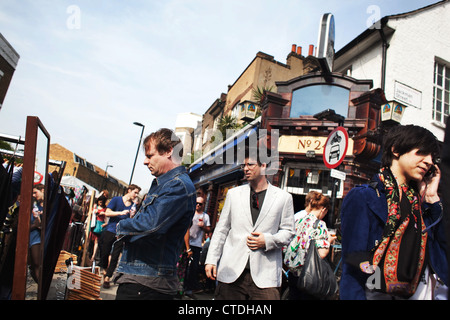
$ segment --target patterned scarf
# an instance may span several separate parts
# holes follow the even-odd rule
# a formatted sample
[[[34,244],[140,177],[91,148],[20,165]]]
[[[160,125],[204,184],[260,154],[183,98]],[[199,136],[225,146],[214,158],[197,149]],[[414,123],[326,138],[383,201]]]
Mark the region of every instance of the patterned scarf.
[[[379,265],[384,279],[382,291],[395,295],[406,296],[411,296],[415,291],[417,287],[425,260],[425,252],[427,237],[427,233],[422,231],[426,228],[422,218],[418,194],[413,188],[403,184],[399,187],[395,178],[389,168],[382,168],[378,176],[385,187],[388,209],[388,216],[381,241],[374,249],[373,260],[372,264],[374,269]],[[406,254],[400,255],[400,247],[410,251]],[[400,192],[403,192],[404,199],[400,200]],[[406,277],[411,279],[405,280],[404,274],[410,275]]]

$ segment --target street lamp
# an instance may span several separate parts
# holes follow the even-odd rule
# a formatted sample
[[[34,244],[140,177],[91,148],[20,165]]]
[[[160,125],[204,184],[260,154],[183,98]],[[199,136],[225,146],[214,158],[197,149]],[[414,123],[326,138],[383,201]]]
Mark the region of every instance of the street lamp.
[[[338,126],[342,126],[344,122],[345,118],[344,116],[334,113],[336,112],[332,109],[327,109],[314,115],[313,117],[319,120],[327,120],[338,123],[340,125]]]
[[[141,133],[137,150],[133,166],[129,183],[130,186],[132,181],[132,180],[136,163],[138,155],[141,142],[145,126],[142,124],[138,122],[133,122],[133,124],[138,126],[142,127]]]
[[[400,123],[405,110],[406,106],[403,105],[395,101],[389,101],[381,107],[381,121],[384,123],[398,124]]]
[[[107,164],[105,171],[105,178],[107,178],[107,171],[109,167],[113,167],[113,165],[111,165]]]
[[[107,172],[109,167],[113,167],[113,165],[111,165],[107,164],[105,171],[104,180],[103,185],[105,186],[101,189],[107,189]]]

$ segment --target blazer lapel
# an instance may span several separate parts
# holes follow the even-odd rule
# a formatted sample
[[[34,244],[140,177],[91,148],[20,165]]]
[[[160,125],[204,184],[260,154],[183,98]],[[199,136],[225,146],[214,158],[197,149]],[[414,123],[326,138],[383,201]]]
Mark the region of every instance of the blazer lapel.
[[[274,187],[269,183],[263,203],[262,207],[259,214],[258,218],[255,224],[253,229],[255,230],[261,223],[270,211],[271,208],[275,200],[276,200],[276,196],[278,189]]]
[[[251,226],[253,225],[251,212],[250,205],[251,207],[250,200],[250,187],[247,183],[243,189],[241,194],[240,197],[243,213],[245,217],[245,218],[250,225]]]

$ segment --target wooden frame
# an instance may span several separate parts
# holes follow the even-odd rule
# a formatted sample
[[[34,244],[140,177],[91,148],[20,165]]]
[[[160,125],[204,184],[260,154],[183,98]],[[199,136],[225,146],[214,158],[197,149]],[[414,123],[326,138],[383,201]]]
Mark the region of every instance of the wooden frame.
[[[29,242],[30,224],[30,216],[32,208],[32,201],[36,158],[39,130],[44,134],[47,139],[44,179],[48,179],[48,166],[49,156],[50,136],[38,117],[32,116],[27,116],[24,156],[23,160],[24,162],[22,175],[21,192],[21,202],[19,211],[17,233],[18,234],[16,248],[12,294],[11,298],[14,300],[25,300],[27,276]],[[44,246],[46,219],[48,199],[45,198],[41,224],[41,243],[40,262],[41,266],[40,271],[40,279],[42,279],[42,267],[44,252]],[[41,291],[42,281],[39,281],[38,288],[38,299],[41,299]],[[44,195],[48,197],[48,183],[45,183]]]

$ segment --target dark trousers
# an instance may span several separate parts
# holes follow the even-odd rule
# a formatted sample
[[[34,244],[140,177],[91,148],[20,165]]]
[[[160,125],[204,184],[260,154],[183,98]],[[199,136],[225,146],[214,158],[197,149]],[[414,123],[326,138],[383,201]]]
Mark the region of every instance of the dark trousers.
[[[116,300],[174,300],[174,295],[165,294],[161,293],[143,285],[134,283],[123,283],[118,286],[116,297]]]
[[[185,288],[185,290],[195,290],[199,289],[199,277],[198,279],[199,270],[200,256],[202,248],[193,246],[190,247],[193,253],[191,262],[188,265],[186,273]]]
[[[104,230],[101,235],[99,246],[100,250],[100,262],[99,264],[101,268],[106,269],[106,276],[111,278],[117,266],[118,260],[121,253],[123,249],[123,241],[116,241],[116,234],[109,231]],[[111,258],[108,264],[109,257],[111,254]]]
[[[234,282],[229,284],[225,283],[219,282],[215,292],[215,299],[218,300],[280,300],[280,295],[279,288],[275,287],[267,288],[261,288],[257,287],[253,281],[249,270],[246,268],[239,278]]]

